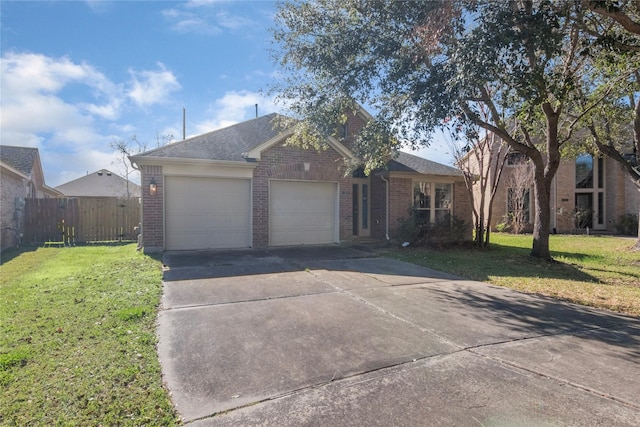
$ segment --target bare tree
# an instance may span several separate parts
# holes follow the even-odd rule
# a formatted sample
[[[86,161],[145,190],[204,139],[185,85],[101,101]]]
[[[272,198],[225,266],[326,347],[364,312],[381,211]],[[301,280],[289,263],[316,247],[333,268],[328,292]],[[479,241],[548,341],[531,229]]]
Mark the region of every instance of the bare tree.
[[[138,170],[130,162],[129,157],[133,155],[141,153],[148,150],[148,144],[139,140],[137,135],[133,135],[128,142],[122,139],[114,139],[108,146],[117,152],[117,160],[111,163],[116,165],[119,167],[121,174],[126,180],[126,197],[127,199],[131,197],[131,193],[129,187],[130,176]],[[171,142],[173,138],[173,134],[164,134],[156,133],[156,143],[158,147],[165,145]]]
[[[512,168],[507,182],[508,188],[508,212],[511,229],[516,234],[521,233],[530,221],[530,195],[531,185],[533,181],[533,171],[530,160],[523,157],[516,160]]]
[[[493,134],[477,137],[467,144],[462,144],[452,137],[449,142],[453,152],[455,164],[460,168],[464,176],[465,186],[471,198],[474,221],[475,234],[474,239],[475,245],[480,248],[489,246],[493,203],[501,177],[506,157],[509,147]]]

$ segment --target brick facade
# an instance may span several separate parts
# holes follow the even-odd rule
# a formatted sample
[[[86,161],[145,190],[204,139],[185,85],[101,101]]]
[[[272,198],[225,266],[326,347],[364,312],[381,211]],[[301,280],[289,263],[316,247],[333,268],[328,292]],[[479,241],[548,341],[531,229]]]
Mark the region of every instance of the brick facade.
[[[260,162],[254,171],[253,184],[253,246],[257,248],[267,247],[269,243],[269,180],[274,179],[308,181],[334,182],[338,184],[339,198],[339,240],[343,241],[351,238],[351,216],[352,212],[351,199],[351,177],[345,177],[343,158],[335,151],[331,149],[318,152],[314,149],[303,149],[284,146],[279,144],[262,153]],[[309,170],[305,171],[305,163],[309,163]]]
[[[164,197],[163,170],[163,166],[145,165],[141,169],[141,188],[143,204],[142,208],[143,240],[143,244],[146,252],[161,252],[164,248]],[[150,195],[150,184],[153,178],[157,187],[157,192],[155,196]]]
[[[354,234],[353,209],[353,190],[354,178],[346,172],[346,165],[341,153],[332,148],[320,150],[286,146],[282,142],[262,149],[257,160],[227,162],[218,169],[215,164],[197,163],[193,166],[186,161],[183,165],[172,160],[163,168],[161,158],[155,165],[152,157],[145,159],[141,166],[143,204],[142,209],[143,243],[146,252],[162,251],[165,247],[164,230],[164,175],[199,176],[216,177],[220,172],[228,177],[251,179],[251,246],[257,248],[266,248],[269,244],[269,189],[271,180],[283,180],[336,183],[338,190],[338,238],[340,242],[348,242],[359,239]],[[388,230],[391,239],[402,218],[406,218],[413,201],[413,177],[405,173],[403,177],[391,176],[388,180],[389,194],[387,198],[387,184],[382,177],[390,173],[382,171],[369,177],[369,236],[374,239],[385,239]],[[353,142],[357,133],[364,125],[366,118],[358,114],[350,115],[344,144],[347,149],[353,148]],[[454,190],[454,214],[459,215],[458,210],[466,211],[469,207],[456,183]],[[149,195],[149,184],[153,178],[157,186],[157,195]],[[414,177],[429,181],[429,176],[416,173]],[[246,171],[246,175],[237,175],[229,169]],[[362,178],[358,178],[358,183],[365,183]],[[253,170],[246,167],[253,164]]]
[[[615,161],[605,157],[602,161],[604,169],[604,184],[602,189],[595,188],[591,191],[587,189],[581,190],[576,190],[576,160],[572,158],[562,159],[551,188],[551,229],[559,233],[570,233],[576,231],[575,217],[576,207],[576,193],[584,192],[593,194],[594,224],[597,220],[596,212],[598,192],[602,192],[604,196],[604,213],[603,224],[595,224],[597,229],[612,233],[617,232],[615,224],[621,214],[626,213],[632,213],[637,214],[640,203],[640,193]],[[502,221],[507,212],[507,194],[510,175],[513,171],[513,166],[505,165],[499,186],[494,199],[491,226],[493,230]],[[524,231],[531,231],[533,227],[534,191],[533,184],[530,189],[531,199],[531,222]],[[597,186],[597,177],[594,177],[594,185]],[[598,158],[594,158],[594,165],[598,162]]]
[[[0,181],[0,191],[2,203],[0,203],[0,249],[5,249],[16,245],[16,234],[15,229],[19,228],[19,223],[18,221],[20,213],[16,208],[15,201],[18,197],[25,197],[25,185],[24,180],[10,173],[4,173],[4,169]]]

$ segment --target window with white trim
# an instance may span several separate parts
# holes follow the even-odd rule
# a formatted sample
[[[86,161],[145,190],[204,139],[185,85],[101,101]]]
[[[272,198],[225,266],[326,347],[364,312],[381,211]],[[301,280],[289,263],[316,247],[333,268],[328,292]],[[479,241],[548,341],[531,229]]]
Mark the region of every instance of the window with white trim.
[[[416,219],[423,223],[433,224],[451,218],[453,199],[453,189],[451,183],[439,183],[419,181],[414,182],[414,207],[416,214]]]

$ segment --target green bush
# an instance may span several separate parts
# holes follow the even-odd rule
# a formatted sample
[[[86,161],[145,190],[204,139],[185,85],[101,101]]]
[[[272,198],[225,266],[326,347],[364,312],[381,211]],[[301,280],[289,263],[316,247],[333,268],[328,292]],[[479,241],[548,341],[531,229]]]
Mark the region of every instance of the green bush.
[[[619,216],[618,220],[616,223],[617,232],[622,235],[637,236],[638,234],[638,216],[634,214],[628,213]]]

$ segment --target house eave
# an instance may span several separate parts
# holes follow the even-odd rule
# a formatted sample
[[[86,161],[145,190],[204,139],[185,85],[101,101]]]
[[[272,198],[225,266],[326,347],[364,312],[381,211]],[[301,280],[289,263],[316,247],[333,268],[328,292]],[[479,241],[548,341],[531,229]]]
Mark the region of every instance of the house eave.
[[[419,171],[412,172],[402,171],[404,172],[394,171],[390,171],[386,170],[384,171],[380,171],[378,174],[393,178],[407,178],[414,179],[418,177],[429,177],[441,181],[464,181],[464,177],[461,175],[447,175],[437,174],[418,172]]]
[[[165,165],[196,165],[203,166],[201,165],[220,166],[253,169],[258,165],[254,162],[242,161],[216,160],[207,159],[187,158],[165,157],[141,156],[131,156],[129,158],[132,163],[139,166],[144,165],[156,165],[160,166]]]

